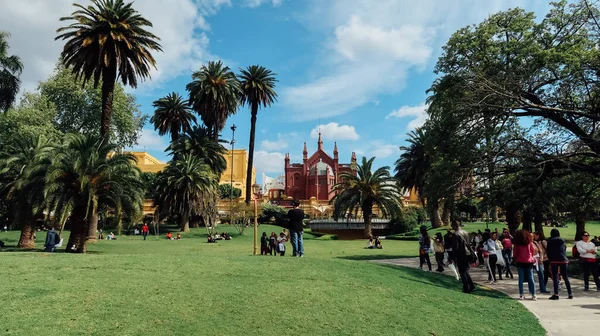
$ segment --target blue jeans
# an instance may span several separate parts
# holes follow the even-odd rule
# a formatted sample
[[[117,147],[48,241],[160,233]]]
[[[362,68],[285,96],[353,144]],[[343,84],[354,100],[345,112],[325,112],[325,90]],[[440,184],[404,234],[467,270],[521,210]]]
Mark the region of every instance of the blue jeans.
[[[291,244],[292,244],[293,252],[293,256],[304,255],[303,236],[303,232],[301,231],[290,230]]]
[[[537,273],[539,281],[540,292],[542,293],[547,292],[547,290],[544,276],[545,272],[545,269],[543,264],[538,264],[538,268]]]
[[[517,265],[518,277],[518,281],[519,295],[523,297],[523,285],[525,277],[527,277],[528,281],[529,292],[533,295],[531,296],[536,296],[536,291],[533,272],[533,265],[529,266],[523,266]]]

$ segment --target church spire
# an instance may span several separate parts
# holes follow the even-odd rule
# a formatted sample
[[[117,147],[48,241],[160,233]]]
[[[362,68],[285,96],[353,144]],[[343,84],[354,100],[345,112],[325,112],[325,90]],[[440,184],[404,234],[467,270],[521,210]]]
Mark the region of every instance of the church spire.
[[[321,134],[319,131],[318,140],[318,149],[321,150],[322,150],[322,147],[323,143],[321,138]]]
[[[309,157],[307,157],[308,154],[306,142],[304,142],[303,157],[304,161],[305,160]]]
[[[333,152],[334,156],[334,159],[338,159],[338,151],[337,144],[338,143],[334,142],[334,148]]]

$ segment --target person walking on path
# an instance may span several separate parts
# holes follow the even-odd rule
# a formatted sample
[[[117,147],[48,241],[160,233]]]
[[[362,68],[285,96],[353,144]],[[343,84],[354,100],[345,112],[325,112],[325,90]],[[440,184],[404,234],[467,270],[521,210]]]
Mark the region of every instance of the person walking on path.
[[[44,247],[45,247],[44,251],[47,252],[51,252],[49,253],[55,252],[56,248],[56,247],[60,242],[60,237],[53,227],[51,227],[49,231],[47,233],[45,242]]]
[[[444,250],[444,240],[441,233],[439,231],[436,235],[434,242],[434,246],[435,258],[438,266],[436,270],[438,272],[443,272],[444,270],[443,264],[445,248]]]
[[[292,256],[297,257],[304,257],[303,233],[303,229],[304,211],[299,208],[300,202],[294,199],[293,204],[293,209],[289,210],[288,213],[289,225],[291,242],[293,251],[292,252]]]
[[[444,238],[444,244],[445,252],[447,255],[447,262],[448,266],[453,272],[457,280],[460,280],[460,277],[455,265],[456,261],[455,252],[454,254],[453,247],[453,240],[454,235],[450,229],[449,228]]]
[[[505,276],[508,278],[513,279],[513,276],[510,265],[512,263],[513,253],[513,247],[512,240],[513,238],[508,229],[505,228],[501,236],[502,252],[502,256],[505,262]]]
[[[525,279],[527,279],[529,290],[532,296],[532,300],[537,300],[535,282],[534,283],[533,269],[536,263],[535,254],[535,250],[532,236],[529,231],[524,230],[515,231],[513,251],[514,259],[517,266],[518,276],[519,299],[524,300],[524,293],[523,286]]]
[[[598,272],[597,255],[597,248],[594,243],[591,242],[589,233],[586,230],[583,235],[581,240],[576,243],[576,247],[580,255],[580,261],[583,271],[584,291],[589,291],[589,277],[591,273],[593,279],[596,285],[596,290],[600,292],[600,281]]]
[[[430,259],[429,254],[431,247],[431,239],[425,226],[420,226],[419,246],[420,268],[421,270],[423,266],[426,262],[429,272],[431,272],[432,268]]]
[[[468,242],[469,236],[467,232],[461,229],[458,221],[452,224],[452,228],[454,232],[452,236],[452,246],[458,269],[463,285],[463,293],[470,293],[474,292],[476,288],[469,273],[470,264],[476,261],[477,257],[474,251]]]
[[[149,230],[149,228],[147,224],[148,223],[144,223],[143,227],[142,228],[143,239],[146,240]]]
[[[569,299],[573,299],[572,292],[568,275],[568,259],[566,253],[566,244],[563,238],[561,238],[559,230],[555,228],[551,230],[551,236],[547,241],[547,256],[550,261],[554,293],[549,299],[552,300],[559,300],[559,270],[567,289]]]
[[[547,294],[551,293],[547,289],[545,275],[546,277],[545,266],[545,261],[548,259],[547,254],[547,243],[544,237],[543,231],[536,231],[533,236],[533,240],[535,253],[537,255],[536,260],[536,269],[538,277],[539,283],[540,293]]]
[[[492,238],[492,235],[485,233],[484,235],[483,250],[485,254],[484,256],[485,258],[488,270],[488,282],[491,284],[496,284],[496,265],[498,261],[497,254],[497,247],[496,240]]]

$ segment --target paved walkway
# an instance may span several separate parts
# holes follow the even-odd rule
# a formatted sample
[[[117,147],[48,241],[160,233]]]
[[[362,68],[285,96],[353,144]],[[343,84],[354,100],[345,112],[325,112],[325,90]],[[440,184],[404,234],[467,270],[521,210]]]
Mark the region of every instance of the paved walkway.
[[[532,301],[525,282],[524,287],[526,300],[520,302],[536,316],[549,335],[589,335],[598,333],[598,321],[600,321],[600,293],[596,292],[592,280],[590,283],[592,291],[583,293],[583,281],[570,278],[574,299],[570,300],[566,299],[567,295],[565,287],[559,292],[561,299],[557,301],[548,300],[551,294],[538,294],[538,301]],[[515,299],[519,299],[516,269],[513,266],[514,280],[502,280],[496,285],[486,284],[487,278],[487,272],[485,268],[471,269],[470,273],[474,282],[481,286],[494,289],[505,293]],[[403,258],[396,259],[377,260],[373,262],[407,267],[418,268],[419,264],[419,258]],[[443,274],[455,276],[451,270],[446,267]],[[549,280],[549,291],[551,291],[551,280]],[[436,265],[432,264],[434,272]],[[535,288],[539,292],[539,286]],[[537,285],[537,274],[535,277]]]

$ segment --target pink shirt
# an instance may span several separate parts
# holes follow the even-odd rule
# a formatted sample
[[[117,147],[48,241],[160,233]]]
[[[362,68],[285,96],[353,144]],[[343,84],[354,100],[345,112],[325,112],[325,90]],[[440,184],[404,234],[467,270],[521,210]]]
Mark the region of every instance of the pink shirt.
[[[504,249],[508,249],[513,247],[513,245],[511,239],[507,237],[502,240],[502,245]]]
[[[536,261],[534,257],[534,248],[533,243],[526,245],[519,245],[515,244],[513,247],[513,254],[515,263],[530,264],[534,264]]]

